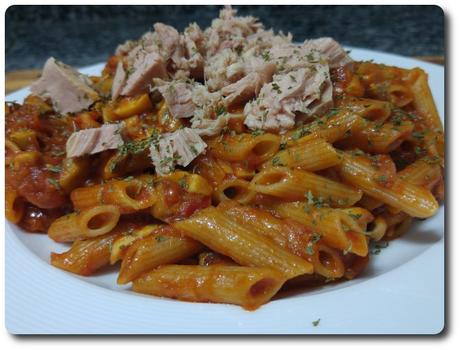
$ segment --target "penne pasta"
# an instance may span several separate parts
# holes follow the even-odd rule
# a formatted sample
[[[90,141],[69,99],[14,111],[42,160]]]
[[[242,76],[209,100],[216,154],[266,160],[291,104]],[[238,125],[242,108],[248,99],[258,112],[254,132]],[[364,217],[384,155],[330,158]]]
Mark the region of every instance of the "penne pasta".
[[[5,215],[7,219],[13,223],[17,224],[22,218],[24,213],[25,207],[25,200],[18,196],[18,192],[12,189],[8,189],[5,193]]]
[[[282,286],[286,279],[281,273],[269,268],[215,265],[211,266],[197,266],[169,265],[158,268],[133,281],[133,290],[142,293],[188,301],[199,302],[211,302],[233,304],[239,305],[248,310],[254,310],[270,300]]]
[[[278,151],[280,143],[280,136],[272,134],[265,133],[260,135],[240,134],[235,136],[225,135],[221,138],[217,138],[209,142],[209,150],[210,154],[218,158],[228,161],[244,161],[249,159],[255,164],[259,164],[265,161],[274,155]]]
[[[316,171],[328,168],[336,165],[340,163],[340,159],[334,147],[326,141],[320,138],[314,138],[314,139],[286,149],[279,152],[265,163],[261,166],[264,168],[275,166],[282,166],[294,169],[301,169],[311,171]]]
[[[418,186],[422,186],[430,190],[442,179],[442,172],[440,164],[430,164],[427,159],[421,158],[408,166],[402,170],[398,172],[398,176],[402,179],[411,183]]]
[[[307,171],[289,169],[284,167],[275,167],[264,169],[253,178],[249,188],[259,193],[265,194],[288,201],[296,201],[303,200],[309,192],[320,201],[336,207],[345,207],[350,206],[357,202],[362,196],[362,192],[358,189],[334,181]]]
[[[126,251],[135,241],[150,235],[162,227],[161,225],[154,224],[150,225],[147,225],[141,228],[132,230],[127,232],[122,236],[116,239],[113,243],[111,249],[110,264],[114,264],[118,261],[123,258]]]
[[[234,261],[227,257],[217,253],[211,251],[207,251],[199,254],[199,258],[198,265],[203,266],[223,265],[224,266],[239,266]]]
[[[314,138],[322,138],[331,144],[349,136],[352,131],[357,131],[366,128],[368,124],[365,119],[354,113],[346,109],[339,109],[337,110],[333,110],[334,115],[324,117],[307,125],[301,127],[291,132],[286,133],[282,138],[282,142],[285,142],[289,146],[295,145],[297,143],[307,142]]]
[[[188,219],[174,223],[173,227],[183,232],[189,237],[198,241],[219,253],[228,256],[241,265],[247,266],[268,267],[275,269],[284,274],[288,279],[299,275],[314,272],[311,263],[281,248],[275,243],[269,239],[259,235],[249,228],[244,226],[229,218],[222,212],[215,208],[210,207],[201,211]]]
[[[350,133],[352,134],[338,145],[341,146],[346,145],[347,148],[359,148],[365,152],[376,153],[388,153],[393,151],[399,147],[402,143],[404,141],[409,138],[414,128],[413,122],[406,122],[396,126],[392,123],[384,123],[386,124],[374,123],[370,124],[367,128]]]
[[[281,247],[305,259],[314,265],[314,272],[328,278],[337,278],[342,277],[344,271],[342,262],[322,243],[322,235],[293,220],[280,219],[263,210],[242,206],[232,201],[221,202],[218,208],[229,218],[235,220],[240,224],[249,228],[259,235],[270,239]]]
[[[368,195],[393,207],[399,209],[412,216],[422,218],[432,216],[437,210],[439,206],[436,200],[430,192],[422,187],[414,185],[406,181],[396,177],[391,181],[384,175],[380,175],[369,163],[366,159],[348,154],[344,154],[343,161],[340,166],[340,172],[343,179],[354,186],[360,189]]]
[[[367,255],[367,242],[365,236],[365,231],[357,221],[356,218],[339,209],[323,208],[317,208],[313,206],[298,202],[293,203],[283,203],[275,204],[272,208],[284,218],[289,218],[308,227],[314,232],[319,233],[326,244],[330,247],[345,251],[348,251],[361,256]]]
[[[359,115],[359,116],[373,121],[377,121],[381,123],[385,122],[391,115],[392,111],[391,103],[384,101],[366,98],[359,98],[357,99],[352,99],[349,101],[344,102],[344,106],[348,109]]]
[[[114,180],[98,185],[76,188],[71,194],[71,198],[74,208],[81,210],[95,206],[104,204],[117,206],[121,214],[127,214],[151,207],[155,203],[157,195],[153,186],[154,178],[151,176],[142,176],[137,178],[129,178],[122,180]]]
[[[247,204],[251,202],[254,198],[257,193],[249,188],[250,184],[249,182],[241,179],[228,179],[230,180],[223,181],[215,190],[213,194],[214,201],[217,203],[227,200],[234,200],[238,202],[243,204]]]
[[[203,249],[202,245],[197,242],[185,237],[181,237],[179,232],[170,227],[164,227],[156,230],[149,235],[134,242],[127,250],[124,255],[121,266],[119,275],[117,281],[118,284],[126,284],[141,275],[141,274],[161,265],[175,263],[196,254]]]
[[[429,129],[436,130],[443,130],[443,126],[436,108],[428,83],[428,77],[426,73],[420,69],[416,68],[410,72],[410,78],[413,82],[410,87],[414,97],[414,105],[417,111],[422,117],[424,122]]]
[[[117,234],[108,234],[101,236],[85,240],[78,240],[74,242],[70,250],[60,254],[52,252],[50,260],[52,265],[59,268],[79,275],[88,276],[90,275],[102,267],[108,265],[110,257],[110,246],[117,236]]]
[[[137,220],[137,223],[133,221],[126,221],[122,222],[112,231],[104,235],[83,240],[78,240],[73,243],[71,248],[67,251],[62,253],[51,253],[50,260],[51,264],[59,268],[79,275],[88,276],[103,267],[109,265],[112,243],[126,232],[134,229],[139,225],[143,225],[143,220]]]
[[[48,236],[57,242],[72,242],[76,240],[104,235],[114,229],[118,222],[120,217],[120,213],[117,207],[112,205],[103,205],[99,206],[95,206],[77,213],[75,212],[61,217],[53,222],[48,231]]]

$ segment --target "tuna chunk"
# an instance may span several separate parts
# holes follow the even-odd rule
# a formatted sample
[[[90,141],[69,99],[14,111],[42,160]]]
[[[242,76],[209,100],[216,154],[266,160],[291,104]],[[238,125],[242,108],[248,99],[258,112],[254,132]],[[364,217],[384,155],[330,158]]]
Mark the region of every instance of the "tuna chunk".
[[[132,72],[128,77],[125,85],[121,93],[122,95],[133,96],[147,91],[152,82],[153,78],[157,78],[166,79],[167,77],[166,64],[162,57],[156,52],[147,53],[141,50],[130,68]]]
[[[186,28],[183,35],[181,35],[181,44],[184,49],[183,52],[183,57],[181,57],[177,67],[179,71],[174,74],[174,78],[180,76],[202,80],[204,76],[204,58],[203,56],[205,52],[204,43],[204,34],[196,23],[193,23]]]
[[[245,77],[230,85],[223,87],[221,91],[223,96],[225,96],[225,102],[228,108],[230,107],[243,104],[257,96],[263,85],[271,81],[272,77],[276,70],[276,65],[270,62],[266,62],[262,59],[253,57],[245,61],[245,70],[247,74]]]
[[[218,92],[209,92],[206,86],[195,82],[192,92],[192,100],[196,107],[194,114],[194,120],[199,119],[208,119],[212,118],[216,115],[222,114],[220,111],[224,110],[224,105],[222,95]]]
[[[153,164],[155,165],[156,171],[159,175],[166,175],[174,171],[176,165],[187,166],[200,154],[206,149],[207,145],[193,129],[185,128],[174,131],[176,132],[162,134],[158,139],[154,141],[150,147],[150,154]]]
[[[139,44],[135,41],[131,40],[127,40],[125,43],[118,45],[118,47],[116,49],[115,54],[121,56],[127,55],[134,47],[138,45]]]
[[[50,99],[56,111],[63,114],[70,113],[75,113],[84,110],[94,103],[99,97],[97,93],[92,87],[92,83],[88,77],[78,72],[69,66],[62,63],[51,57],[46,61],[42,75],[39,80],[34,83],[31,87],[31,93],[45,99]]]
[[[191,126],[194,131],[200,136],[214,136],[220,134],[223,129],[227,126],[228,119],[220,115],[217,119],[196,119],[192,120],[192,124]]]
[[[154,26],[155,33],[154,34],[156,43],[165,61],[172,57],[175,52],[180,46],[180,36],[178,32],[174,27],[161,23],[155,23]],[[176,54],[182,57],[182,51]]]
[[[114,100],[120,95],[124,85],[126,82],[126,73],[123,67],[123,63],[119,60],[116,70],[114,78],[112,85],[112,90],[111,92],[112,96],[112,100]]]
[[[154,79],[155,89],[157,89],[163,97],[172,116],[176,118],[185,118],[194,117],[194,119],[207,119],[212,118],[216,115],[218,111],[223,109],[224,105],[222,97],[220,93],[216,92],[213,93],[208,91],[206,86],[196,82],[184,81],[177,80],[168,82],[158,79]]]
[[[192,92],[193,86],[182,81],[175,81],[167,82],[155,80],[155,85],[162,84],[156,87],[163,97],[171,115],[175,118],[188,118],[193,116],[196,107],[192,100]]]
[[[272,48],[273,47],[289,44],[291,44],[292,40],[292,36],[289,32],[287,36],[282,33],[276,34],[271,30],[264,30],[260,29],[255,33],[250,35],[246,38],[247,42],[245,48],[245,50],[255,49],[256,54],[260,55],[263,52]]]
[[[98,153],[106,150],[119,148],[123,144],[123,140],[121,137],[120,132],[122,125],[120,124],[105,124],[100,127],[81,130],[73,133],[67,141],[66,146],[66,156],[69,158]]]
[[[220,115],[215,119],[200,119],[196,118],[192,119],[192,126],[191,124],[192,129],[196,131],[199,136],[215,136],[221,134],[222,130],[226,127],[230,119],[235,118],[241,118],[241,114],[234,114],[226,113],[225,115]]]
[[[205,31],[206,39],[207,37],[206,50],[208,56],[212,56],[226,48],[235,49],[243,47],[246,42],[246,37],[255,33],[262,28],[262,24],[256,18],[251,16],[243,17],[236,17],[236,11],[229,6],[225,6],[220,12],[219,18],[213,20],[210,28]]]
[[[339,43],[332,39],[332,38],[327,37],[310,40],[305,41],[303,46],[309,49],[314,49],[319,51],[322,55],[326,57],[331,68],[335,68],[340,66],[344,66],[349,63],[353,62],[353,61]]]
[[[244,109],[245,123],[250,129],[274,130],[285,131],[295,126],[296,111],[306,115],[312,115],[320,113],[332,106],[332,86],[330,80],[328,64],[319,64],[312,67],[296,69],[284,74],[276,74],[273,78],[273,83],[265,84],[260,93],[258,99],[247,104]]]
[[[225,86],[235,82],[245,76],[244,65],[237,53],[229,49],[224,49],[219,54],[209,58],[206,63],[204,70],[204,76],[206,84],[211,91],[217,91]]]

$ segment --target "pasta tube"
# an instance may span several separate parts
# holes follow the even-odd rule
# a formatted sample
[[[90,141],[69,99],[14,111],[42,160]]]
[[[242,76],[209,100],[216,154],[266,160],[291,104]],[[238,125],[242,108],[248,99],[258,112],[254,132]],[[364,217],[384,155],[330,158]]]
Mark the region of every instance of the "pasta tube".
[[[112,205],[102,205],[90,208],[77,213],[73,213],[60,217],[52,223],[48,230],[48,236],[57,242],[72,242],[76,240],[104,235],[114,229],[118,222],[120,217],[120,213],[117,207]]]
[[[187,301],[224,303],[240,305],[248,310],[254,310],[270,300],[281,287],[286,280],[285,276],[273,269],[256,267],[228,266],[217,265],[209,266],[168,265],[159,268],[144,275],[133,282],[133,291],[158,296],[163,296]]]
[[[333,146],[323,139],[319,138],[314,138],[314,139],[286,149],[279,152],[273,157],[265,163],[263,165],[264,168],[272,166],[283,166],[291,168],[315,171],[331,167],[340,163],[340,159]]]
[[[326,244],[331,247],[345,251],[349,251],[360,256],[365,256],[368,252],[367,241],[365,235],[365,231],[353,216],[340,209],[322,208],[316,208],[307,204],[297,202],[295,203],[284,203],[274,204],[273,207],[282,217],[289,218],[309,227],[313,231],[319,233]]]
[[[242,225],[231,219],[218,209],[212,207],[208,207],[188,219],[174,223],[173,226],[183,232],[188,236],[202,243],[218,253],[228,256],[241,265],[263,267],[271,267],[283,273],[288,279],[299,275],[313,272],[313,267],[311,263],[281,248],[275,243],[269,239],[259,235],[248,227]]]
[[[424,218],[434,215],[439,206],[436,200],[430,192],[422,187],[414,185],[397,177],[393,179],[389,179],[384,175],[379,174],[372,166],[366,158],[362,157],[353,156],[349,154],[344,154],[344,159],[340,166],[340,172],[343,179],[352,185],[362,190],[368,195],[408,214],[415,217]]]
[[[126,284],[139,276],[143,273],[163,264],[169,264],[174,263],[191,256],[197,253],[203,249],[202,245],[195,241],[185,237],[180,237],[177,232],[171,227],[165,227],[144,238],[135,241],[127,250],[124,256],[117,281],[118,284]]]
[[[336,207],[347,207],[354,204],[361,198],[362,194],[361,190],[349,186],[310,172],[299,170],[294,170],[283,167],[266,168],[256,175],[252,180],[249,188],[259,193],[270,195],[284,200],[293,201],[299,201],[305,199],[306,194],[309,192],[319,200]]]

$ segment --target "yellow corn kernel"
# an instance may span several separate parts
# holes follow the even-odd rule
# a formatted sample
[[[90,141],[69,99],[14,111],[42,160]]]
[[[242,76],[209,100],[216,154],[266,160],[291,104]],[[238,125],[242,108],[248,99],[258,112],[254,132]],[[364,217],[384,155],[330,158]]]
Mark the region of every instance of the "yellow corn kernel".
[[[144,94],[134,98],[124,99],[118,104],[114,111],[114,112],[120,119],[124,119],[132,116],[138,114],[150,111],[153,109],[150,99],[148,94]]]
[[[173,181],[181,185],[187,192],[205,195],[211,195],[212,191],[212,187],[206,179],[200,175],[196,174],[192,174],[184,171],[176,171],[171,174],[166,176],[167,180]]]
[[[95,86],[96,90],[105,95],[110,95],[111,93],[112,86],[113,82],[113,77],[112,77],[109,75],[104,75],[106,76],[102,76],[96,83],[95,81]]]
[[[30,145],[38,145],[37,140],[37,136],[36,131],[29,129],[22,129],[10,134],[9,138],[22,150],[26,150]]]
[[[33,151],[30,151],[26,152],[22,152],[15,156],[13,164],[14,164],[14,168],[17,169],[24,167],[29,167],[40,164],[41,160],[41,154],[38,152]]]
[[[66,158],[63,162],[62,171],[61,175],[59,179],[59,183],[62,189],[67,193],[68,193],[83,183],[86,177],[89,170],[90,163],[89,159],[85,158]]]
[[[102,108],[102,114],[104,123],[115,121],[119,120],[120,118],[115,114],[113,106],[110,103]]]
[[[95,112],[82,112],[78,114],[77,114],[75,119],[78,120],[78,123],[81,129],[96,128],[100,127],[101,124],[94,119],[98,116],[93,113]]]
[[[33,95],[30,95],[24,99],[24,105],[31,105],[36,106],[40,114],[43,114],[52,111],[52,107],[45,102],[44,100],[37,96]]]
[[[212,188],[208,181],[203,177],[197,174],[190,174],[190,175],[186,177],[186,190],[191,193],[193,193],[205,195],[211,195],[212,191]]]

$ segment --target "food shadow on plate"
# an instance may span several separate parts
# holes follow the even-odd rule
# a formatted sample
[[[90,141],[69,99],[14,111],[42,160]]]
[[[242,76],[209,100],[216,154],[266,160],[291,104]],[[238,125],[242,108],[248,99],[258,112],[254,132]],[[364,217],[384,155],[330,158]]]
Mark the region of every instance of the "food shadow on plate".
[[[324,290],[328,290],[332,287],[336,287],[339,285],[343,288],[343,279],[338,279],[324,284],[324,278],[316,275],[302,275],[287,281],[278,292],[272,299],[273,300],[283,299],[289,297],[293,297],[305,294],[306,293],[313,293],[315,294]]]
[[[403,235],[402,237],[398,238],[402,241],[412,243],[426,245],[430,245],[437,242],[441,240],[444,233],[445,232],[437,232],[434,230],[418,230],[414,228],[412,234]]]

